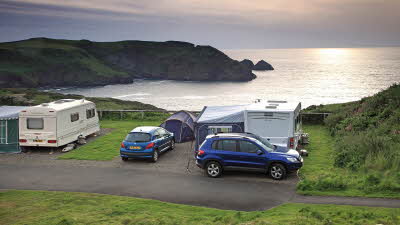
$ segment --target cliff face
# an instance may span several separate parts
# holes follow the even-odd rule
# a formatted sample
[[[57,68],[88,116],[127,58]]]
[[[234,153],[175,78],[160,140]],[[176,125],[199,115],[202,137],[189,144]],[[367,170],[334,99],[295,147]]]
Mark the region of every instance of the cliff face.
[[[206,81],[248,81],[257,77],[247,67],[230,58],[220,51],[210,46],[196,46],[190,43],[173,41],[163,42],[130,41],[112,42],[93,42],[85,40],[77,41],[49,39],[45,38],[36,38],[17,42],[0,43],[0,87],[28,87],[51,86],[81,86],[102,85],[118,83],[129,83],[135,78],[162,79]]]

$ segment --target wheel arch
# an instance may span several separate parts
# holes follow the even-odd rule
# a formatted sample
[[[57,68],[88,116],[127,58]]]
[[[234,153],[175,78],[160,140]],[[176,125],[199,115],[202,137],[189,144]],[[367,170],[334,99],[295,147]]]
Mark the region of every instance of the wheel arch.
[[[274,161],[270,161],[268,164],[266,169],[267,169],[268,172],[270,168],[273,164],[278,164],[278,163],[283,165],[285,167],[286,171],[288,171],[288,167],[287,163],[283,162],[285,161],[277,160],[272,160]]]

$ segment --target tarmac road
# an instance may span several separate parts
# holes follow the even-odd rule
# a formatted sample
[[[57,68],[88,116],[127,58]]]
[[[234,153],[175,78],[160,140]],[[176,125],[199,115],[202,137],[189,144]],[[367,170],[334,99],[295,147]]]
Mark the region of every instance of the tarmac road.
[[[105,194],[129,196],[159,200],[169,202],[217,208],[248,211],[269,209],[286,202],[298,202],[344,204],[396,207],[400,207],[400,200],[364,200],[360,201],[337,197],[325,198],[301,196],[295,194],[295,187],[298,180],[295,174],[290,175],[285,181],[275,181],[261,173],[228,172],[220,178],[210,178],[204,175],[203,171],[195,166],[191,149],[190,143],[176,145],[176,149],[162,154],[157,163],[140,160],[121,161],[118,157],[112,161],[57,160],[58,152],[50,155],[46,152],[23,154],[0,155],[0,189],[44,190],[101,193]]]

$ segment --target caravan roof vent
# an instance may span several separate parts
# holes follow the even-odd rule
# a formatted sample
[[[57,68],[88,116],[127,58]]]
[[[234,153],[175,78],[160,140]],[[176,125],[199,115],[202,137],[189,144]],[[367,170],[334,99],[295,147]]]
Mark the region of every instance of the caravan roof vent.
[[[72,102],[76,100],[73,99],[61,99],[54,102],[56,104],[60,104],[68,102]]]
[[[276,106],[269,105],[264,108],[271,109],[276,109],[278,107]]]
[[[266,102],[271,103],[287,103],[287,101],[273,100],[269,100]]]
[[[45,107],[50,105],[47,103],[43,103],[40,105]]]

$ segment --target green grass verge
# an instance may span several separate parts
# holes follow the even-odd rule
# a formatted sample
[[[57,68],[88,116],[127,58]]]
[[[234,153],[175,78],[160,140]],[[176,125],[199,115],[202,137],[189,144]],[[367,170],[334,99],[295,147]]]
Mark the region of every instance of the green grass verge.
[[[308,195],[323,195],[342,196],[379,197],[400,198],[400,193],[388,190],[375,191],[377,190],[369,191],[367,187],[368,173],[364,173],[363,171],[355,171],[344,168],[339,168],[334,166],[334,149],[335,139],[330,134],[327,128],[322,125],[304,125],[303,127],[306,132],[310,134],[310,144],[306,148],[310,154],[308,157],[304,157],[305,160],[303,168],[301,168],[300,173],[302,180],[298,183],[297,190],[298,193]]]
[[[121,141],[123,140],[129,131],[138,126],[159,126],[162,120],[147,121],[141,121],[137,120],[133,121],[101,121],[101,128],[109,128],[113,129],[111,132],[77,149],[62,155],[57,159],[67,159],[90,160],[111,160],[115,157],[119,155],[119,149]]]
[[[267,211],[245,212],[198,207],[129,197],[84,193],[35,191],[9,191],[0,193],[0,224],[102,224],[295,224],[299,225],[320,224],[399,224],[400,220],[400,209],[328,205],[294,204],[285,204]]]

